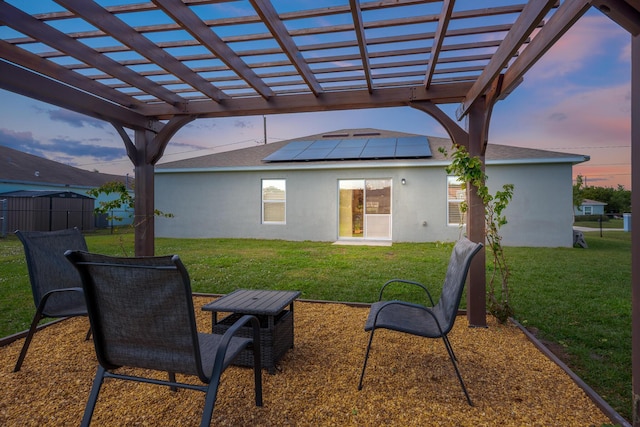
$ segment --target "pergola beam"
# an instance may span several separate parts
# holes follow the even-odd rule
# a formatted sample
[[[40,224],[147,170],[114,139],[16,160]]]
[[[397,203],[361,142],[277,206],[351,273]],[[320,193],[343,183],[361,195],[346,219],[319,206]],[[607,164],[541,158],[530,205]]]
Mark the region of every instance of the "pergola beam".
[[[38,20],[9,4],[1,0],[0,5],[0,21],[9,27],[35,38],[50,46],[86,63],[136,87],[142,88],[147,92],[170,104],[184,103],[184,99],[150,80],[143,77],[108,57],[97,52],[86,45],[68,36],[62,32]]]
[[[221,104],[206,101],[190,103],[185,110],[185,114],[196,115],[201,118],[209,118],[235,116],[268,115],[274,114],[372,108],[405,106],[414,101],[429,101],[440,104],[460,102],[472,84],[471,82],[434,85],[427,91],[423,85],[385,89],[377,89],[370,93],[365,89],[339,92],[328,92],[319,97],[310,94],[282,95],[266,100],[257,97],[240,99],[230,99]],[[148,106],[149,111],[155,116],[162,120],[171,118],[174,114],[167,114],[162,106]]]
[[[590,0],[590,3],[599,10],[629,32],[633,37],[640,35],[640,0]]]
[[[157,121],[89,94],[85,92],[55,81],[43,76],[0,60],[0,87],[7,90],[63,108],[105,121],[119,123],[134,129],[143,129],[158,132],[163,126]]]
[[[145,110],[146,105],[129,95],[108,86],[100,84],[89,78],[78,73],[73,72],[62,66],[50,61],[44,61],[37,55],[0,40],[0,57],[8,61],[21,66],[28,70],[36,70],[40,73],[61,82],[121,105],[141,112]]]

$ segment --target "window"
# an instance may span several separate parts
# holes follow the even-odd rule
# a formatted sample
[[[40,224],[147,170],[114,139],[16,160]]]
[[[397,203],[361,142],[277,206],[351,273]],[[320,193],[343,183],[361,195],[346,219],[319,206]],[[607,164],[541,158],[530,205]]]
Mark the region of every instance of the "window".
[[[286,222],[286,181],[283,179],[264,179],[262,182],[262,223],[278,223],[282,224]]]
[[[457,177],[449,176],[447,178],[447,217],[448,225],[459,225],[464,224],[464,218],[461,209],[461,203],[466,201],[466,190],[462,190],[462,184]]]
[[[583,214],[586,215],[592,215],[593,213],[593,206],[583,206]]]

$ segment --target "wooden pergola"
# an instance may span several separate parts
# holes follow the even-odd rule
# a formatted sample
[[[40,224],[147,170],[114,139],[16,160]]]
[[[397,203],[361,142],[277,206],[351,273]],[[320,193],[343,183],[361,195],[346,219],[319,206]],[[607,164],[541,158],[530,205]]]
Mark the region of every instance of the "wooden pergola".
[[[154,167],[174,134],[193,119],[204,118],[409,106],[431,115],[445,128],[454,143],[468,147],[470,154],[484,159],[492,106],[515,89],[526,73],[590,7],[596,7],[628,31],[632,37],[632,183],[640,189],[640,149],[640,115],[640,0],[531,0],[527,1],[427,0],[318,0],[310,10],[304,2],[259,0],[160,0],[144,1],[69,0],[38,1],[0,0],[0,88],[112,123],[121,136],[135,170],[136,255],[154,255]],[[640,228],[632,229],[633,357],[634,426],[640,426],[640,258]],[[470,325],[485,326],[485,254],[476,257],[471,272],[467,306]],[[472,189],[469,193],[468,235],[472,241],[484,241],[484,207]],[[457,103],[457,117],[449,117],[439,106]],[[640,191],[632,194],[632,208],[640,212]],[[133,141],[125,129],[134,130]],[[464,117],[467,124],[464,128],[458,124]]]

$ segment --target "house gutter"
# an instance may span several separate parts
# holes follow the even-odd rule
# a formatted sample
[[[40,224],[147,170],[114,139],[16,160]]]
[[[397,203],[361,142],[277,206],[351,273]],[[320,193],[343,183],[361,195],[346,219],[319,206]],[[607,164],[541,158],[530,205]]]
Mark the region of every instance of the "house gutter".
[[[306,165],[302,162],[294,164],[289,163],[280,165],[276,162],[262,165],[246,166],[212,167],[188,168],[155,168],[155,174],[185,173],[224,172],[272,171],[275,170],[316,170],[349,169],[392,168],[442,167],[450,166],[451,162],[447,160],[429,161],[414,161],[409,162],[405,161],[393,162],[361,162],[320,164]],[[512,165],[535,164],[557,164],[566,163],[577,164],[590,160],[590,156],[576,156],[574,157],[550,158],[485,160],[486,165]]]

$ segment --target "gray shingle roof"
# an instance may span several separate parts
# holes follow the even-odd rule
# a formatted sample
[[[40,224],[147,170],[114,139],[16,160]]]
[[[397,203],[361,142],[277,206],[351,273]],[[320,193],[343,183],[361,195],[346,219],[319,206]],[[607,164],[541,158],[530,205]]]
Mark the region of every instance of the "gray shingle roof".
[[[236,150],[159,164],[155,167],[160,170],[181,169],[211,169],[220,168],[267,167],[272,166],[276,168],[284,165],[293,166],[297,164],[302,164],[306,166],[322,164],[344,164],[345,166],[360,162],[371,162],[371,160],[327,161],[287,162],[280,162],[276,164],[264,163],[263,159],[291,142],[303,140],[315,140],[332,137],[349,138],[374,138],[416,136],[416,134],[367,128],[362,129],[344,129],[282,141]],[[557,162],[578,163],[589,160],[588,156],[512,146],[489,144],[487,148],[486,157],[486,163],[534,163]],[[446,157],[438,150],[441,147],[451,152],[451,140],[447,138],[428,136],[433,156],[427,159],[405,159],[399,160],[404,164],[413,161],[422,163],[427,162],[446,162]],[[387,163],[391,165],[400,161],[396,159],[377,159],[376,164]]]
[[[117,181],[124,182],[126,178],[122,176],[93,172],[77,168],[0,145],[0,181],[64,185],[76,186],[97,187],[109,182]]]

